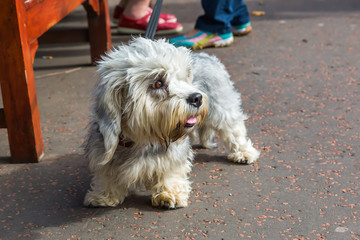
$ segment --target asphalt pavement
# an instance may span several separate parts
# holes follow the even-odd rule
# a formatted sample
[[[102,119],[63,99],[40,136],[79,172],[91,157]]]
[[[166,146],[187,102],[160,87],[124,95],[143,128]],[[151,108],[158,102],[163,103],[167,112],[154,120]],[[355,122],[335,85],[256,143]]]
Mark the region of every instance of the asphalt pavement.
[[[45,147],[45,158],[38,164],[10,164],[6,130],[0,128],[0,240],[19,239],[203,239],[220,240],[247,239],[288,240],[303,239],[351,240],[360,239],[360,44],[360,0],[309,0],[297,1],[275,0],[248,0],[247,4],[250,12],[263,10],[264,16],[250,16],[254,31],[246,37],[236,37],[234,44],[226,48],[208,49],[202,51],[218,56],[228,69],[237,88],[242,94],[243,108],[249,117],[247,121],[248,135],[262,152],[259,161],[252,165],[235,164],[228,161],[224,154],[224,148],[218,138],[219,146],[216,150],[207,150],[194,146],[196,155],[191,176],[193,189],[189,201],[189,207],[175,210],[164,210],[151,207],[149,192],[141,188],[127,198],[123,204],[115,208],[87,208],[82,205],[83,198],[89,187],[91,176],[80,146],[85,136],[91,102],[91,91],[97,79],[95,73],[96,67],[90,65],[89,47],[87,43],[47,45],[40,45],[34,65],[41,123]],[[183,25],[185,32],[191,30],[197,16],[203,12],[199,0],[169,0],[164,2],[163,12],[175,14]],[[66,26],[86,26],[85,11],[79,8],[58,25]],[[113,27],[113,45],[124,44],[129,40],[129,36],[119,36]],[[111,12],[117,1],[111,0],[110,6]]]

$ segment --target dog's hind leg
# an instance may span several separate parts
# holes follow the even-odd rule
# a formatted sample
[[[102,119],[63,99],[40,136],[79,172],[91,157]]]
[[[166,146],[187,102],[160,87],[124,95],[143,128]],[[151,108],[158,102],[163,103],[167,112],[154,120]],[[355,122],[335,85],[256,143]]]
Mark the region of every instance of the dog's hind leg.
[[[215,134],[215,130],[209,125],[205,123],[199,130],[200,140],[202,145],[207,148],[210,149],[218,147],[216,146],[218,145],[214,142]]]
[[[197,131],[195,130],[193,131],[189,134],[190,144],[193,145],[194,145],[198,136]]]
[[[228,159],[234,162],[245,163],[249,164],[255,162],[259,158],[260,152],[254,148],[251,140],[246,137],[247,133],[244,121],[241,120],[231,124],[225,124],[228,126],[219,129],[219,133],[220,137],[224,143],[228,151]]]

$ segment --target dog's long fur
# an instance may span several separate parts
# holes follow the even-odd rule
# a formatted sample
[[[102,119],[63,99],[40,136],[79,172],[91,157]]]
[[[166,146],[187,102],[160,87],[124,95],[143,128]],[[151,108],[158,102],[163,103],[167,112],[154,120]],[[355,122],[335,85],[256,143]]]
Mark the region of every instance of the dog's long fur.
[[[251,163],[257,160],[259,153],[246,136],[245,120],[246,116],[242,113],[240,95],[235,89],[225,68],[218,59],[203,53],[196,54],[185,48],[177,48],[163,40],[154,41],[142,38],[135,38],[127,45],[121,46],[104,56],[98,67],[100,79],[94,91],[95,103],[92,108],[92,113],[87,140],[84,145],[86,157],[90,162],[90,169],[94,175],[92,180],[91,189],[85,197],[84,204],[94,206],[115,206],[122,203],[131,190],[142,184],[153,191],[152,205],[169,208],[185,207],[191,190],[189,176],[194,155],[191,146],[190,137],[194,139],[194,129],[199,128],[200,140],[205,147],[212,148],[217,145],[213,141],[216,131],[229,150],[228,157],[231,161],[242,163]],[[192,117],[196,117],[196,125],[189,124]]]

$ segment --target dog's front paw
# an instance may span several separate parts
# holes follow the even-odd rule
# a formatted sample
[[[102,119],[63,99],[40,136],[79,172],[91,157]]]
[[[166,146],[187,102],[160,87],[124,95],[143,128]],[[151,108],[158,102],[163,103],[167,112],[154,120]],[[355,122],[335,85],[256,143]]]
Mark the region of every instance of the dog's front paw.
[[[174,209],[187,206],[187,196],[176,196],[176,195],[166,191],[162,191],[164,192],[157,193],[153,193],[152,198],[152,206],[157,207],[159,207],[167,209]]]

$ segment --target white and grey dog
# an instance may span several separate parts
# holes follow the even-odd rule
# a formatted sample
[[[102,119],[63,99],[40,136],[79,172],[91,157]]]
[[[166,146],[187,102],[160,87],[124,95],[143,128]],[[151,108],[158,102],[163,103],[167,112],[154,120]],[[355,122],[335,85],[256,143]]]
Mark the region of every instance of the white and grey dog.
[[[228,150],[228,158],[233,162],[250,164],[258,159],[259,151],[254,148],[251,141],[246,137],[245,116],[241,109],[240,95],[235,89],[225,68],[217,58],[204,53],[196,54],[185,48],[177,48],[163,40],[150,40],[142,38],[135,38],[127,45],[121,46],[106,55],[99,63],[98,71],[100,79],[94,91],[95,103],[92,109],[92,117],[89,127],[88,137],[84,145],[86,153],[93,176],[91,188],[85,197],[84,204],[88,206],[116,206],[124,201],[125,197],[140,184],[152,191],[152,205],[156,207],[173,208],[187,206],[191,189],[189,177],[194,156],[189,135],[193,136],[195,128],[198,128],[201,142],[207,148],[215,148],[214,138],[217,131]]]

